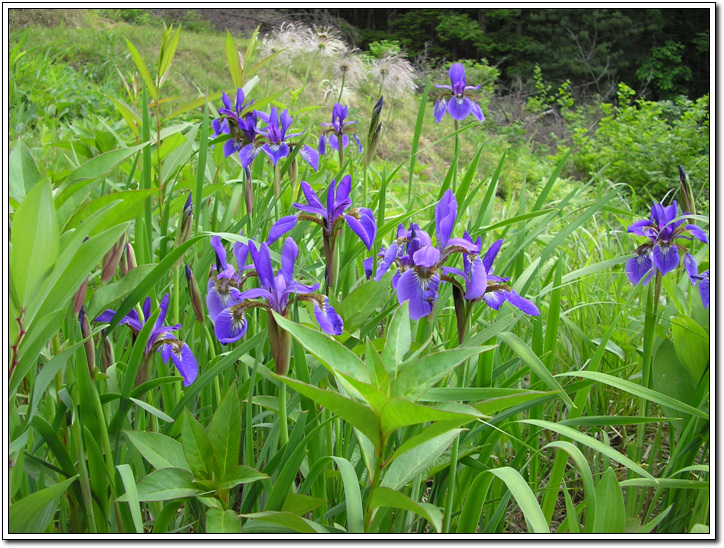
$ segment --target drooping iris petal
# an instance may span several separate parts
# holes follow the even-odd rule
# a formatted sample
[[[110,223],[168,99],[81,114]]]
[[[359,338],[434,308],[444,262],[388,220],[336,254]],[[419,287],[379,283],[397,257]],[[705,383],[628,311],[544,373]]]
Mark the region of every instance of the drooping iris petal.
[[[284,245],[281,256],[281,271],[287,284],[292,284],[294,264],[297,257],[299,249],[295,241],[291,238],[287,238]]]
[[[541,314],[534,303],[520,296],[513,290],[502,292],[502,294],[508,302],[528,315],[537,316]]]
[[[374,257],[369,257],[363,260],[363,267],[365,274],[366,279],[368,280],[371,278],[373,271]]]
[[[362,146],[360,141],[356,133],[354,133],[354,137],[357,143],[358,147],[358,152],[361,153],[362,151]]]
[[[481,122],[485,121],[485,116],[481,108],[476,102],[472,102],[472,106],[471,111],[472,114],[477,120]]]
[[[694,286],[699,278],[698,273],[698,267],[696,262],[693,256],[689,253],[687,253],[684,259],[684,263],[687,274],[690,280],[691,285]]]
[[[653,254],[650,249],[646,249],[628,261],[626,262],[625,271],[630,282],[635,285],[642,283],[642,285],[646,285],[651,279],[653,272]]]
[[[689,231],[693,237],[701,241],[706,244],[709,244],[708,238],[705,232],[701,228],[696,225],[689,224],[684,228]]]
[[[627,232],[642,236],[647,236],[647,237],[651,235],[651,231],[649,227],[652,225],[651,221],[647,219],[642,219],[629,226]]]
[[[250,143],[243,147],[239,150],[239,157],[243,168],[247,168],[260,152],[262,148],[252,143]]]
[[[198,373],[198,363],[193,353],[190,348],[185,342],[177,341],[174,339],[175,343],[164,344],[160,349],[165,364],[170,358],[183,378],[183,384],[186,388],[196,380]]]
[[[480,245],[476,243],[471,242],[463,238],[451,238],[446,242],[448,247],[452,246],[461,247],[466,250],[470,253],[478,253],[480,250]]]
[[[666,243],[660,243],[654,246],[653,254],[654,262],[663,275],[675,269],[679,263],[679,255],[678,248],[675,244],[673,245]]]
[[[460,121],[465,119],[473,110],[473,101],[467,97],[457,97],[453,96],[448,103],[448,112],[453,119]]]
[[[360,214],[359,220],[352,215],[345,215],[345,220],[350,228],[361,240],[367,248],[369,250],[374,242],[376,227],[374,222],[374,218],[366,214]]]
[[[314,301],[314,311],[315,317],[322,330],[331,335],[338,335],[342,334],[344,325],[341,317],[329,303],[328,299],[325,296],[323,305],[321,305],[316,301]]]
[[[235,140],[236,139],[231,138],[224,142],[224,154],[227,158],[242,148],[242,144]]]
[[[441,123],[444,116],[447,111],[447,100],[443,98],[439,98],[435,103],[434,108],[434,118],[437,123]]]
[[[464,298],[468,300],[474,300],[480,298],[485,293],[487,286],[487,272],[483,262],[479,255],[475,254],[473,259],[470,262],[469,269],[470,271],[468,279],[466,281],[466,292]]]
[[[280,237],[294,228],[297,222],[297,215],[291,215],[293,216],[282,217],[271,227],[267,241],[270,244],[276,241]]]
[[[289,148],[287,144],[283,142],[279,142],[277,143],[268,143],[264,144],[262,148],[272,161],[272,162],[275,167],[279,160],[288,156],[289,152]]]
[[[699,284],[699,289],[703,304],[705,309],[709,309],[709,269],[703,273],[703,278]]]
[[[316,150],[311,147],[307,145],[303,145],[299,151],[299,155],[310,165],[315,172],[318,170],[319,164],[319,154]]]
[[[209,280],[207,287],[206,303],[210,318],[214,320],[222,310],[230,306],[241,303],[241,293],[237,288],[230,286],[226,279],[219,280],[212,277]]]
[[[483,298],[488,305],[495,310],[499,310],[501,306],[506,299],[503,291],[494,290],[492,291],[486,291],[483,296]]]
[[[214,322],[215,335],[221,344],[230,344],[235,342],[242,338],[246,332],[248,324],[244,313],[244,309],[242,305],[238,305],[224,309],[217,317]]]
[[[433,310],[434,304],[437,298],[437,292],[439,284],[439,274],[435,273],[428,277],[421,277],[415,269],[409,269],[401,275],[397,284],[397,289],[398,301],[401,305],[404,301],[409,301],[409,313],[411,319],[417,320],[427,315]]]
[[[322,135],[319,140],[318,147],[318,151],[320,155],[325,155],[326,153],[326,136]]]
[[[441,249],[445,247],[451,236],[457,213],[457,203],[454,195],[449,188],[443,195],[441,199],[436,206],[435,211],[436,236],[438,245]]]
[[[395,240],[385,252],[382,260],[378,265],[378,269],[374,279],[378,282],[382,278],[394,261],[397,256],[399,245]]]

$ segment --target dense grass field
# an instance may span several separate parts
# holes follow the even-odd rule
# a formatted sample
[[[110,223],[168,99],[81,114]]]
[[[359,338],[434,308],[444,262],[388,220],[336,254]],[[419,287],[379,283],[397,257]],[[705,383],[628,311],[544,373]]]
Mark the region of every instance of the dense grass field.
[[[266,35],[231,36],[191,20],[187,31],[148,18],[129,23],[109,12],[57,10],[51,20],[11,18],[9,62],[9,295],[7,477],[9,534],[233,534],[498,533],[649,534],[710,533],[710,378],[708,97],[653,103],[621,83],[617,102],[576,105],[567,91],[542,85],[518,103],[498,92],[495,68],[483,60],[418,68],[391,43],[367,52],[352,51],[332,30],[289,24]]]

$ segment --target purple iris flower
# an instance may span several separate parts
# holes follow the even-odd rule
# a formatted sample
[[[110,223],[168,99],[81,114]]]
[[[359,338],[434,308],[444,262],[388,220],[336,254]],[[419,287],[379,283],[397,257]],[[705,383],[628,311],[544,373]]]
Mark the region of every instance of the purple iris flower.
[[[279,115],[276,108],[272,107],[269,114],[259,111],[256,112],[258,117],[268,124],[264,131],[259,130],[259,134],[263,137],[264,142],[262,149],[269,157],[275,167],[279,160],[290,155],[291,149],[287,140],[293,137],[301,135],[303,133],[294,133],[286,134],[293,121],[287,108]],[[316,171],[318,168],[319,156],[317,151],[307,145],[303,145],[299,151],[299,155],[306,160],[309,165]]]
[[[462,64],[456,63],[449,68],[449,73],[451,85],[436,85],[437,88],[445,89],[449,91],[443,93],[436,101],[434,107],[434,118],[439,124],[447,111],[453,119],[457,121],[464,120],[470,113],[479,121],[484,121],[485,117],[480,107],[477,103],[477,98],[473,91],[479,89],[481,85],[475,86],[466,86],[465,70]]]
[[[476,302],[483,300],[493,309],[499,310],[503,302],[507,301],[514,306],[527,314],[536,316],[540,313],[535,304],[519,295],[506,283],[510,278],[503,278],[493,274],[493,263],[503,243],[502,238],[491,245],[485,255],[481,258],[478,253],[463,253],[464,268],[461,272],[458,268],[447,267],[443,269],[446,275],[444,280],[458,283],[453,279],[448,278],[450,274],[459,275],[465,282],[465,291],[464,296],[465,300]],[[481,249],[482,240],[479,236],[475,244]],[[466,230],[464,239],[473,242]]]
[[[247,329],[245,311],[250,308],[257,307],[273,310],[283,316],[287,316],[291,295],[296,294],[297,299],[311,301],[314,305],[315,317],[323,331],[336,336],[343,332],[343,320],[330,304],[326,296],[319,295],[313,292],[320,287],[316,283],[310,287],[293,280],[294,263],[298,255],[298,247],[293,239],[287,237],[281,255],[281,267],[275,276],[273,270],[267,242],[262,243],[258,251],[252,241],[249,246],[261,287],[247,290],[240,294],[234,304],[222,310],[214,319],[216,337],[223,345],[235,342],[243,337]]]
[[[241,302],[240,298],[241,294],[240,289],[247,278],[253,266],[246,264],[249,253],[249,246],[240,242],[235,242],[233,246],[233,253],[237,266],[236,270],[231,264],[227,263],[226,252],[219,236],[212,236],[211,244],[216,253],[217,275],[210,278],[207,285],[207,293],[206,302],[212,322],[220,312],[233,305]]]
[[[224,143],[224,153],[227,158],[238,151],[242,166],[246,169],[261,150],[261,144],[257,138],[259,134],[257,127],[257,113],[252,110],[242,114],[253,102],[244,103],[245,97],[242,89],[238,89],[234,108],[232,108],[230,98],[222,91],[222,101],[225,106],[219,109],[220,118],[212,120],[212,126],[214,130],[213,138],[225,134],[229,134],[231,138]]]
[[[392,281],[393,287],[397,292],[399,304],[409,300],[410,318],[416,320],[428,315],[432,311],[437,298],[440,281],[440,272],[445,261],[454,253],[478,253],[480,249],[478,245],[462,238],[450,238],[457,215],[457,203],[453,191],[447,190],[435,208],[436,234],[437,246],[433,246],[430,236],[413,223],[407,231],[401,224],[398,228],[397,238],[385,251],[374,279],[378,282],[394,262],[398,268]]]
[[[675,220],[678,215],[678,203],[674,201],[670,206],[665,207],[661,204],[653,204],[651,211],[651,218],[638,221],[629,227],[627,231],[637,235],[649,237],[649,241],[639,246],[635,251],[636,256],[626,262],[625,272],[628,278],[634,285],[639,284],[646,285],[650,280],[657,269],[663,276],[676,268],[680,261],[681,253],[686,253],[684,246],[674,241],[678,239],[692,240],[686,234],[708,244],[708,239],[704,231],[696,225],[691,224],[685,225],[683,219]]]
[[[700,294],[704,308],[709,309],[709,287],[710,271],[706,270],[700,274],[698,272],[698,267],[694,258],[691,254],[687,253],[684,260],[685,267],[692,286],[696,285],[698,283]]]
[[[338,151],[341,143],[341,148],[346,148],[349,144],[349,138],[348,134],[352,133],[357,143],[359,152],[362,153],[362,146],[358,137],[352,125],[358,123],[358,121],[345,122],[348,112],[348,106],[343,106],[339,103],[334,104],[331,123],[323,123],[322,126],[327,126],[323,129],[319,142],[318,150],[321,155],[326,155],[326,145],[329,144],[333,149]]]
[[[363,207],[348,209],[351,204],[351,175],[346,175],[340,181],[339,186],[334,179],[327,190],[326,208],[322,203],[310,185],[304,181],[301,182],[301,188],[307,200],[307,204],[293,203],[294,207],[304,213],[281,218],[271,227],[268,241],[271,243],[295,227],[299,219],[314,222],[322,226],[325,252],[327,263],[327,277],[328,285],[334,287],[336,266],[335,251],[336,238],[344,222],[357,235],[367,248],[371,249],[376,236],[376,222],[372,210]]]
[[[170,296],[166,294],[159,305],[160,313],[152,330],[144,350],[144,355],[149,359],[155,349],[161,353],[165,364],[170,358],[183,378],[183,386],[189,386],[196,379],[198,372],[198,365],[194,355],[186,343],[176,339],[169,333],[180,329],[180,323],[173,326],[164,326]],[[128,325],[136,334],[140,333],[151,313],[151,297],[145,299],[142,309],[144,319],[140,319],[136,310],[132,310],[118,323],[122,325]],[[106,310],[93,321],[110,323],[116,314],[114,310]]]

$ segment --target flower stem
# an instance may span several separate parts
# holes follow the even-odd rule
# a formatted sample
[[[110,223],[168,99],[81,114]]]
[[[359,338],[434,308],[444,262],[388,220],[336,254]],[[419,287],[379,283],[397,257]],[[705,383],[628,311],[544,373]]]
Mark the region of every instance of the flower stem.
[[[280,431],[280,449],[289,442],[287,424],[286,391],[286,384],[281,381],[279,393],[279,409]]]
[[[343,72],[341,83],[339,96],[337,102],[341,104],[343,89],[344,91],[345,79],[345,75]]]
[[[459,121],[454,119],[455,137],[455,157],[459,159],[460,148],[459,135],[458,130],[459,132]],[[457,169],[453,172],[452,185],[452,189],[454,193],[456,191],[457,181]]]

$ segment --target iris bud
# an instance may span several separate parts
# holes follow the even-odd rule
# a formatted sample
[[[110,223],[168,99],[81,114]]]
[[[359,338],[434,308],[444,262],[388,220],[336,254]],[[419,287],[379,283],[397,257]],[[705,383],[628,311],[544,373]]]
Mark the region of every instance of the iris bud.
[[[118,267],[124,250],[125,234],[123,234],[119,242],[115,244],[106,254],[103,259],[103,267],[101,277],[101,281],[105,283],[112,279]]]
[[[85,340],[84,344],[91,380],[94,376],[95,364],[95,348],[93,339],[91,336],[91,328],[83,307],[81,307],[79,314],[79,320],[82,336]]]
[[[191,270],[186,264],[185,269],[188,287],[191,302],[194,313],[197,319],[201,324],[205,324],[204,303],[199,287]]]

